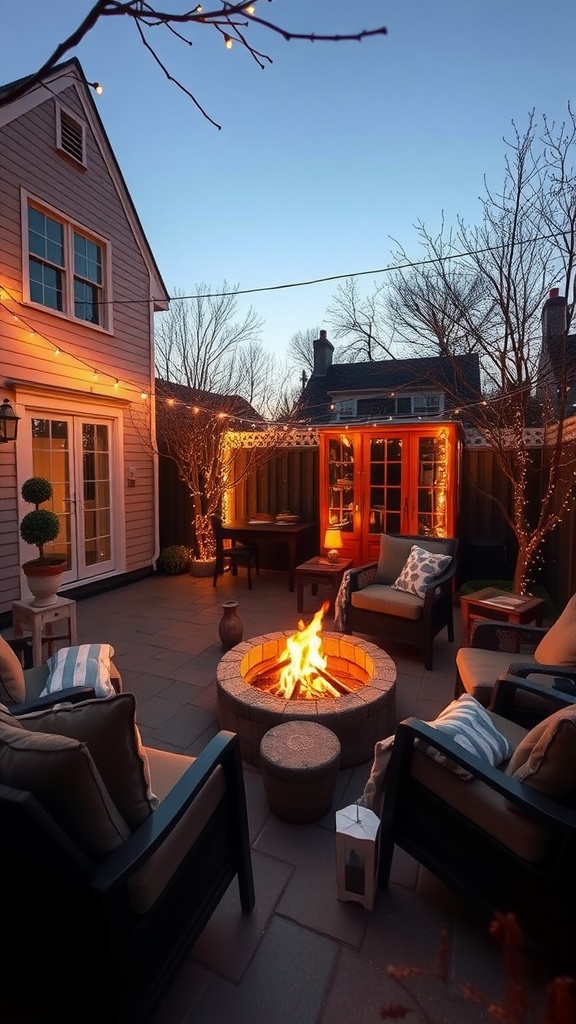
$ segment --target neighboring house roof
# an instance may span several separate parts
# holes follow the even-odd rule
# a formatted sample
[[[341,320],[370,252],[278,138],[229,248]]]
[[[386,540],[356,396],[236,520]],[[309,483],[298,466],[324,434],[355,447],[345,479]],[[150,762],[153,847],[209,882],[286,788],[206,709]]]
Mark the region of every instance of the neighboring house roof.
[[[159,310],[167,309],[170,296],[164,283],[122,173],[113,151],[95,103],[92,98],[89,85],[78,58],[72,58],[57,65],[43,77],[43,84],[36,85],[26,94],[0,108],[0,128],[49,99],[58,98],[74,84],[95,139],[107,166],[145,262],[149,269],[154,309]],[[14,88],[32,77],[26,76],[0,87],[0,98],[7,97]]]
[[[480,395],[480,378],[479,359],[475,353],[454,357],[429,357],[350,363],[338,363],[327,366],[325,374],[312,373],[299,401],[298,414],[313,423],[332,422],[335,416],[330,406],[334,401],[357,398],[357,420],[371,420],[389,415],[384,411],[384,404],[391,394],[422,392],[431,390],[445,392],[445,411],[477,401]]]
[[[156,378],[155,383],[156,396],[157,400],[171,399],[186,406],[192,406],[197,405],[205,409],[212,409],[216,412],[222,411],[237,421],[233,424],[236,429],[250,429],[253,424],[265,423],[264,419],[247,400],[237,395],[223,395]]]

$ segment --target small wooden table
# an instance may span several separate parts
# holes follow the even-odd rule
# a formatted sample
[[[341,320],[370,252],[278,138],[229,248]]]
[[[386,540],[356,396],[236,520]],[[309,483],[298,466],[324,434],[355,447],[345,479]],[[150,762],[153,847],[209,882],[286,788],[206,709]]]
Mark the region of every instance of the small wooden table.
[[[12,605],[13,617],[13,631],[15,637],[22,637],[26,631],[32,634],[32,643],[33,666],[41,665],[43,661],[42,647],[45,642],[48,646],[49,656],[53,653],[54,643],[64,640],[67,646],[77,645],[76,606],[76,601],[58,596],[56,601],[50,605],[38,606],[22,601],[14,601]],[[53,633],[54,624],[61,621],[66,625],[66,633]]]
[[[316,528],[314,524],[303,522],[286,524],[271,522],[263,522],[259,523],[244,521],[223,522],[222,536],[243,543],[249,543],[271,541],[284,543],[288,549],[288,559],[289,591],[293,593],[295,578],[296,558],[300,543],[310,539]]]
[[[353,565],[353,559],[339,559],[334,563],[329,563],[326,558],[318,556],[303,563],[296,568],[297,602],[297,612],[303,612],[303,590],[305,585],[312,584],[312,595],[317,595],[318,583],[328,583],[331,588],[330,606],[332,611],[334,610],[334,602],[343,578],[344,572]]]
[[[488,587],[473,593],[460,596],[464,643],[469,646],[473,623],[480,619],[500,620],[516,624],[527,624],[535,622],[537,626],[541,626],[543,621],[545,602],[543,598],[515,594],[495,588]]]

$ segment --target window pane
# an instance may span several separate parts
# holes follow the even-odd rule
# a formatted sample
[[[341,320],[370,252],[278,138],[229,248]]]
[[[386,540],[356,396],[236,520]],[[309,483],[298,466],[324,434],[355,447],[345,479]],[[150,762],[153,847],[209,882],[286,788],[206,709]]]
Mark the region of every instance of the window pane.
[[[98,292],[97,288],[75,278],[74,281],[74,311],[76,317],[85,321],[98,324],[99,322]]]
[[[63,246],[63,225],[30,206],[29,209],[29,251],[33,254],[49,260],[61,267],[64,265]]]
[[[39,262],[34,259],[29,260],[30,294],[31,300],[47,307],[61,311],[63,307],[62,272]]]
[[[74,270],[77,275],[97,284],[102,284],[102,248],[80,234],[74,232]]]

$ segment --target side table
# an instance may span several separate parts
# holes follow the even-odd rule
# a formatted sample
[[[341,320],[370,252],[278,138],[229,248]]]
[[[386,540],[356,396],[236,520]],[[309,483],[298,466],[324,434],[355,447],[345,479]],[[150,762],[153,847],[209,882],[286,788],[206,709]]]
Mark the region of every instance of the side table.
[[[42,647],[45,642],[48,646],[50,656],[53,652],[54,644],[63,639],[69,647],[77,644],[76,601],[58,596],[56,601],[50,605],[36,607],[30,603],[22,601],[14,601],[12,605],[13,619],[13,629],[15,637],[22,637],[26,632],[32,635],[33,666],[42,665]],[[66,633],[53,633],[54,624],[61,621],[66,625]]]
[[[538,627],[542,625],[546,601],[542,598],[515,594],[495,588],[488,587],[478,591],[460,596],[463,635],[464,643],[469,646],[474,622],[483,619],[499,620],[515,624],[527,624],[535,622]]]
[[[318,556],[303,563],[296,568],[297,602],[297,612],[303,612],[303,587],[311,583],[313,596],[317,594],[319,583],[327,583],[331,586],[330,607],[332,612],[334,608],[334,602],[340,586],[344,573],[353,563],[353,559],[339,559],[334,563],[329,563],[326,558],[322,558]]]

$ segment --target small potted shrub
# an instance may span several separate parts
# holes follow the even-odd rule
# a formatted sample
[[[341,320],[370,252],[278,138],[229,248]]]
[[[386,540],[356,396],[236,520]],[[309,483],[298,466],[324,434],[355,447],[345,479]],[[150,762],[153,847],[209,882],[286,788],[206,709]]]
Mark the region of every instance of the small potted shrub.
[[[45,555],[44,546],[57,538],[60,531],[59,517],[52,511],[40,508],[41,504],[51,499],[53,491],[51,483],[43,477],[32,477],[24,482],[21,489],[22,498],[30,504],[35,505],[34,509],[23,517],[20,524],[20,535],[25,542],[38,548],[38,557],[23,563],[22,569],[27,578],[29,588],[34,596],[33,604],[37,606],[52,604],[57,600],[57,591],[67,564],[65,557],[61,555]]]
[[[178,545],[170,545],[162,550],[157,561],[157,570],[165,574],[175,575],[184,573],[189,571],[192,557],[192,553],[189,547]]]

